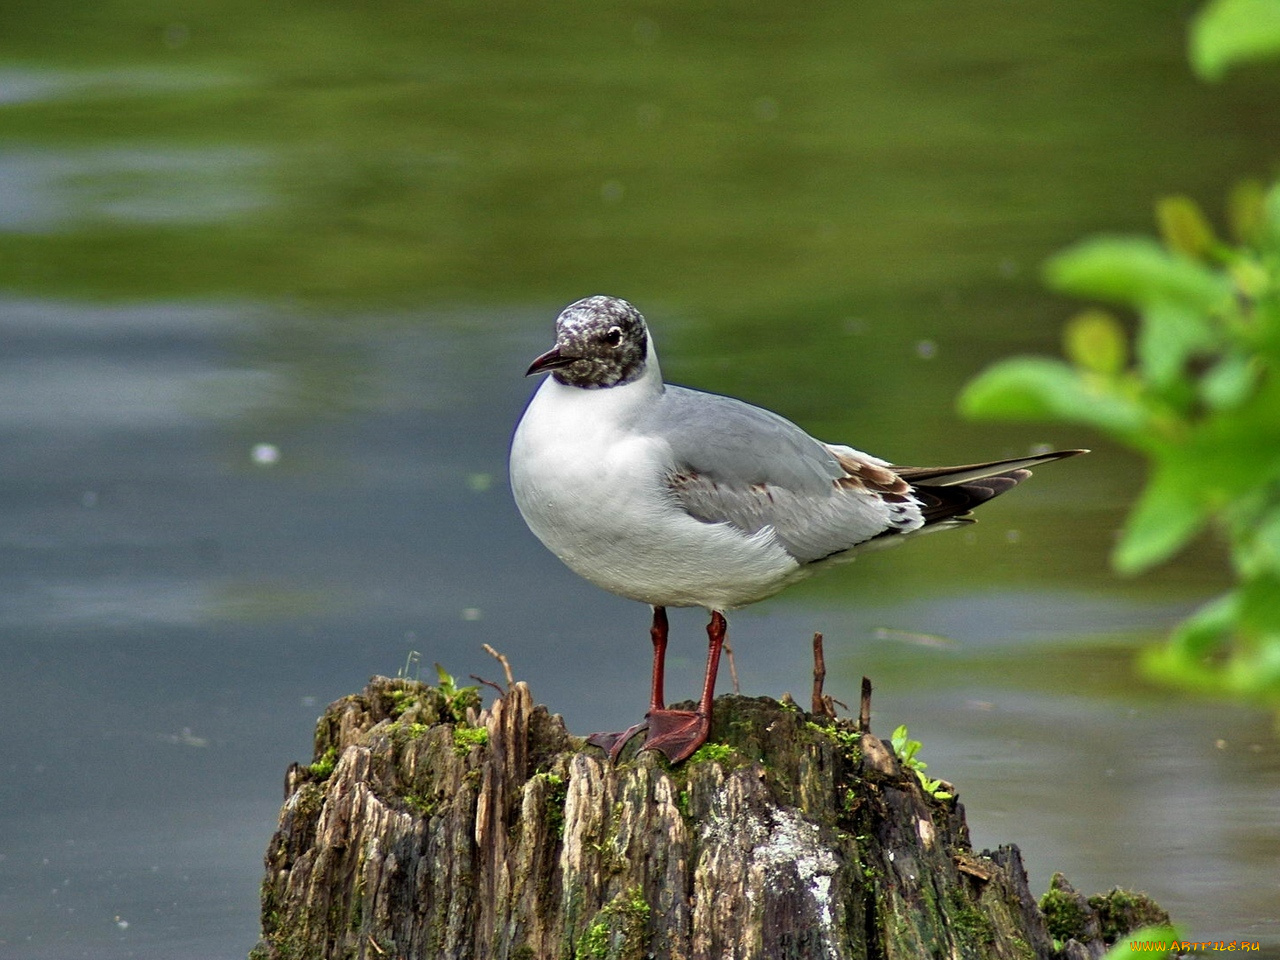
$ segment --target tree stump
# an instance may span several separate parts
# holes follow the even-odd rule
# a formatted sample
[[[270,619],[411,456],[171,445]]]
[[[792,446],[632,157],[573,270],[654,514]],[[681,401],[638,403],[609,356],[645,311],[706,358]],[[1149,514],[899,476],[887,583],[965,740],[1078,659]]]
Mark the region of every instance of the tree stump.
[[[1079,897],[1078,928],[1055,929],[1056,943],[1029,887],[1016,846],[974,852],[961,803],[935,785],[932,795],[884,742],[850,722],[819,718],[773,700],[727,696],[717,700],[712,738],[691,760],[673,768],[655,753],[626,754],[617,766],[565,730],[561,719],[535,704],[526,685],[516,682],[486,711],[460,693],[404,679],[374,678],[363,692],[332,703],[317,725],[315,762],[290,767],[278,830],[268,849],[262,893],[262,937],[253,959],[558,960],[565,958],[692,960],[905,960],[909,958],[1089,958],[1106,949],[1093,901]],[[1137,894],[1144,920],[1164,914]],[[1111,939],[1129,932],[1112,919]]]

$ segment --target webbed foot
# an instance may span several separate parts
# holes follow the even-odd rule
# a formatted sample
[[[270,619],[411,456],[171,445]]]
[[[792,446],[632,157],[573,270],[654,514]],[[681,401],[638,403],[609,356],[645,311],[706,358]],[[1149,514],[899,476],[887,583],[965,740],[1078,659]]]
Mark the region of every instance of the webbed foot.
[[[601,732],[592,734],[585,739],[588,744],[602,748],[609,754],[612,763],[616,763],[621,752],[627,743],[639,733],[649,727],[649,721],[647,717],[646,719],[620,732]]]
[[[700,711],[665,710],[651,711],[647,718],[649,734],[642,748],[657,750],[663,753],[672,764],[678,763],[688,758],[708,739],[711,723],[709,715]]]

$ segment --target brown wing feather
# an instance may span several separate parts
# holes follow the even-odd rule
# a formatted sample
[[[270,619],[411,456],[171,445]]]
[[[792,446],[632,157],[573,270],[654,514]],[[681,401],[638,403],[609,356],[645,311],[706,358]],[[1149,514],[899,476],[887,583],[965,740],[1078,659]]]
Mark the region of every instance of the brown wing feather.
[[[846,476],[836,480],[837,485],[849,489],[861,489],[888,502],[901,502],[909,498],[918,503],[925,527],[944,521],[969,522],[968,514],[972,509],[1010,489],[1031,476],[1030,467],[1088,452],[1084,450],[1068,450],[1017,458],[945,467],[915,467],[891,465],[873,461],[847,448],[831,448]],[[883,535],[892,536],[903,531],[889,528]]]

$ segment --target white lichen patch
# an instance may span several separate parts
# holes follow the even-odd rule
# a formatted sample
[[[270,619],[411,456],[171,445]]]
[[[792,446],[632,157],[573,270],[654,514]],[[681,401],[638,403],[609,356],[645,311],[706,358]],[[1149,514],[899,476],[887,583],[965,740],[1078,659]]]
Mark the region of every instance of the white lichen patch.
[[[932,849],[935,841],[935,833],[934,828],[931,822],[923,818],[917,821],[917,831],[920,838],[921,842],[925,849]]]
[[[838,864],[832,851],[824,845],[817,826],[791,810],[782,807],[776,811],[772,828],[765,843],[755,849],[755,858],[774,870],[793,864],[798,877],[810,892],[826,955],[836,957],[834,912],[831,891],[831,879],[838,869]]]
[[[817,826],[792,809],[774,807],[766,821],[734,791],[732,780],[713,806],[713,815],[704,829],[703,838],[708,854],[718,845],[751,847],[746,873],[759,877],[762,882],[744,884],[753,915],[760,916],[761,905],[755,902],[755,891],[763,891],[766,897],[772,892],[794,888],[794,879],[798,879],[810,903],[809,910],[821,941],[824,957],[839,960],[839,933],[836,927],[836,905],[832,881],[839,868],[837,857],[825,843]]]

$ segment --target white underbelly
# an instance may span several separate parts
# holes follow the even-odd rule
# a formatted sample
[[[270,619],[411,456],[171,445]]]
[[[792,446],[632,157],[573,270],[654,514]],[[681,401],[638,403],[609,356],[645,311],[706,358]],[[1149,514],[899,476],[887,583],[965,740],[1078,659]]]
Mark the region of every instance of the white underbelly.
[[[774,539],[768,527],[749,537],[727,524],[707,524],[689,516],[666,490],[662,469],[637,469],[638,464],[661,464],[663,453],[651,439],[610,436],[604,442],[588,428],[548,437],[535,420],[530,429],[527,416],[513,439],[511,466],[512,493],[527,524],[548,549],[579,575],[606,590],[637,601],[664,606],[701,606],[724,611],[768,597],[804,574],[801,567]]]

